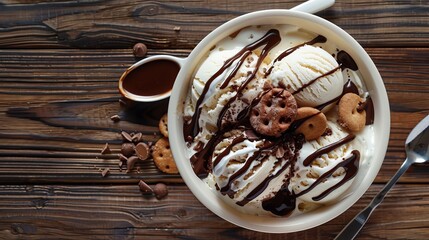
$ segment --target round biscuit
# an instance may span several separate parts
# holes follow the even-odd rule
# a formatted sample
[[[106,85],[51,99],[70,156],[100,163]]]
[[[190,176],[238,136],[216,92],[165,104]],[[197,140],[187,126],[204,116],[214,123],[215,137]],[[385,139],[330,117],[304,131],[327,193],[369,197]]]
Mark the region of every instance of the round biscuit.
[[[294,132],[302,133],[307,141],[314,140],[318,138],[325,132],[327,125],[327,119],[323,112],[322,112],[317,109],[310,107],[302,107],[297,109],[297,113],[296,120],[298,121],[302,119],[304,120]]]
[[[178,173],[178,170],[171,152],[170,146],[168,138],[163,138],[159,139],[155,144],[153,148],[153,152],[152,154],[154,162],[158,169],[166,173],[173,174]]]
[[[168,117],[167,113],[165,114],[161,117],[161,118],[159,122],[159,129],[161,133],[164,137],[168,138]]]
[[[361,97],[356,94],[352,93],[346,93],[340,100],[338,104],[338,121],[341,126],[352,132],[358,132],[362,130],[365,126],[366,120],[366,110],[358,111],[359,104],[361,104],[365,101]]]

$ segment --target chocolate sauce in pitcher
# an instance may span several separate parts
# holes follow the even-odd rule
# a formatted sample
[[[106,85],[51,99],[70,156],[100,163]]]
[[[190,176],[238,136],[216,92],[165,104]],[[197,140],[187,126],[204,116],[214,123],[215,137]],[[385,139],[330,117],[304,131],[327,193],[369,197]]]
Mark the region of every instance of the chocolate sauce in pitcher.
[[[148,97],[160,95],[170,92],[172,88],[177,75],[180,69],[180,67],[176,62],[168,60],[153,60],[155,61],[148,62],[131,70],[124,78],[122,84],[123,89],[132,94],[140,96],[144,96]]]

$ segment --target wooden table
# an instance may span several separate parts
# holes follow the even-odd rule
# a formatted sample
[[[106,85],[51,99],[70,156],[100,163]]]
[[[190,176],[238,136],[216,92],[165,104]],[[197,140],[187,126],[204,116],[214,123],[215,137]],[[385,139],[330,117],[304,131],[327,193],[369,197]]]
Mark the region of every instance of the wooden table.
[[[166,111],[165,104],[125,110],[118,102],[118,78],[125,69],[135,61],[131,48],[137,42],[147,43],[149,55],[164,54],[186,56],[206,34],[229,19],[251,11],[273,8],[289,8],[302,2],[221,0],[217,1],[132,1],[46,1],[4,0],[0,5],[0,239],[7,239],[154,239],[170,237],[187,239],[332,239],[353,216],[364,207],[394,173],[404,160],[404,141],[408,133],[418,121],[429,113],[429,1],[341,0],[333,7],[318,14],[346,30],[360,42],[378,66],[388,92],[391,111],[391,134],[387,155],[378,177],[365,195],[350,209],[332,221],[310,230],[289,234],[264,234],[236,227],[211,213],[191,193],[178,175],[167,175],[158,171],[151,161],[139,164],[140,172],[125,173],[119,171],[117,155],[121,142],[120,130],[143,132],[146,140],[152,141],[160,137],[156,125],[160,115]],[[358,239],[429,239],[429,168],[415,165],[404,175],[370,219]],[[167,198],[159,200],[142,196],[136,184],[141,178],[150,184],[166,182],[170,190]],[[103,159],[99,153],[106,141],[114,152]],[[118,113],[123,120],[115,124],[109,118]],[[110,174],[103,178],[99,171],[110,167]]]

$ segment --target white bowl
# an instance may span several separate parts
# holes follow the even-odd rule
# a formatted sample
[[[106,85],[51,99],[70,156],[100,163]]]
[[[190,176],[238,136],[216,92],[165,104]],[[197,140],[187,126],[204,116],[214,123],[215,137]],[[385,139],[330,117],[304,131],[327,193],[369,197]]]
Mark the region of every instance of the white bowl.
[[[352,206],[367,190],[375,178],[382,164],[386,151],[389,137],[390,125],[390,114],[387,94],[380,75],[375,65],[363,48],[348,34],[343,30],[335,25],[319,17],[305,13],[287,10],[265,10],[240,16],[222,25],[213,31],[202,40],[191,53],[181,68],[174,85],[169,103],[168,118],[171,149],[178,168],[183,179],[198,200],[214,213],[226,220],[239,226],[256,231],[275,233],[283,233],[300,231],[318,226],[338,216]],[[315,33],[323,35],[336,44],[340,49],[344,50],[351,55],[357,64],[373,101],[375,111],[374,122],[375,150],[372,157],[368,171],[359,171],[350,188],[350,195],[339,202],[332,205],[322,207],[310,212],[290,217],[255,216],[242,213],[227,204],[200,179],[194,173],[187,154],[183,133],[183,104],[191,84],[191,78],[198,64],[213,44],[242,28],[254,25],[271,25],[273,24],[287,24],[294,25]]]

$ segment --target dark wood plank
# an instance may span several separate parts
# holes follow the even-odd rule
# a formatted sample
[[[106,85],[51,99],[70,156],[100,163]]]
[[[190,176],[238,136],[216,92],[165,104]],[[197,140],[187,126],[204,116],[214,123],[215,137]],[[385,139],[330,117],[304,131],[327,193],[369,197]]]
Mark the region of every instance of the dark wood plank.
[[[271,1],[257,1],[250,4],[246,1],[234,0],[212,1],[148,1],[127,2],[116,0],[110,1],[106,5],[104,1],[92,1],[80,2],[58,1],[41,3],[37,1],[21,1],[9,0],[0,2],[0,48],[130,48],[135,42],[143,41],[152,48],[192,49],[198,42],[212,30],[223,23],[235,17],[249,12],[266,9],[286,9],[294,6],[304,1],[289,1],[285,2]],[[318,14],[342,27],[365,46],[426,46],[429,39],[429,21],[427,1],[382,1],[356,0],[352,1],[337,1],[334,7]],[[174,31],[175,27],[180,27],[180,31]]]
[[[48,186],[34,185],[0,185],[0,234],[7,239],[58,239],[102,239],[106,238],[117,239],[129,239],[149,237],[153,239],[169,238],[186,239],[259,239],[332,239],[353,216],[368,203],[374,194],[381,189],[381,185],[375,185],[349,210],[335,219],[323,225],[310,230],[288,234],[267,234],[255,232],[234,226],[214,215],[201,204],[197,200],[185,186],[170,185],[169,195],[165,199],[159,200],[142,196],[136,185],[122,185],[108,186],[102,185],[70,186],[52,185]],[[372,239],[426,239],[429,235],[429,221],[427,217],[429,213],[429,186],[421,185],[402,184],[395,187],[382,204],[374,213],[358,238],[359,240]]]
[[[166,102],[156,105],[136,105],[129,108],[121,107],[118,101],[117,80],[124,69],[135,61],[130,50],[125,49],[111,50],[45,50],[33,51],[21,50],[0,50],[0,57],[0,82],[0,168],[0,182],[16,183],[24,182],[136,182],[142,176],[153,182],[163,178],[174,182],[181,181],[178,175],[168,175],[160,173],[150,161],[140,165],[141,173],[127,174],[119,171],[118,160],[115,154],[119,152],[121,140],[120,130],[143,132],[147,141],[154,141],[160,137],[156,127],[159,118],[166,110]],[[404,141],[409,132],[419,120],[429,113],[429,81],[427,75],[429,48],[367,48],[369,53],[379,68],[387,89],[390,100],[392,123],[391,136],[386,159],[376,181],[381,182],[387,181],[399,167],[405,157],[404,148]],[[423,167],[414,167],[400,180],[404,182],[429,182],[428,171]],[[106,142],[110,143],[114,153],[106,159],[101,159],[100,152]],[[152,54],[168,53],[178,56],[185,56],[189,51],[164,51],[153,51]],[[105,178],[101,177],[98,169],[111,168],[111,174]],[[114,124],[109,117],[118,113],[123,120]]]

